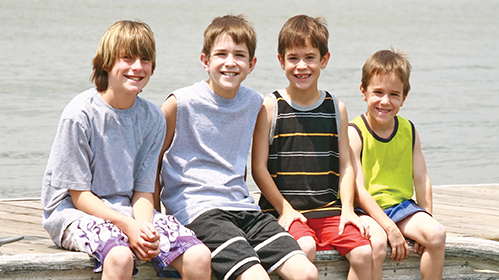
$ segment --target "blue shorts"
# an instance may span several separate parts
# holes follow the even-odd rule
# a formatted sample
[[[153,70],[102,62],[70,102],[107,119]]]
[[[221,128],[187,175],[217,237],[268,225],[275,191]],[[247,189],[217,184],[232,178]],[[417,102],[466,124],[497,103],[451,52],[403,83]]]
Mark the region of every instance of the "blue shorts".
[[[384,211],[390,219],[396,223],[397,223],[414,214],[418,212],[424,212],[430,215],[431,216],[425,209],[419,206],[416,202],[411,199],[410,199],[398,204],[393,206],[387,209],[384,209]]]
[[[427,212],[424,208],[420,207],[414,200],[410,199],[398,204],[393,206],[389,208],[383,210],[388,217],[394,222],[397,223],[414,214],[418,212],[424,212],[431,216],[431,214]],[[356,211],[366,215],[368,214],[365,211],[357,207]]]

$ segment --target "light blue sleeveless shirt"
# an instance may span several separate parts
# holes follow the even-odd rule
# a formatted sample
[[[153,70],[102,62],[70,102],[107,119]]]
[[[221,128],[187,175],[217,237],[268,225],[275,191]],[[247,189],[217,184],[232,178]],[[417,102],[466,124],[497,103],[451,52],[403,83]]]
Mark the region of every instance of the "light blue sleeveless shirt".
[[[262,95],[250,88],[241,86],[236,96],[231,99],[222,98],[211,90],[204,80],[191,86],[177,90],[172,93],[177,99],[177,120],[174,138],[169,148],[165,153],[162,165],[162,190],[161,199],[169,213],[174,215],[183,225],[187,224],[203,213],[211,209],[236,210],[261,210],[249,194],[245,179],[246,164],[258,113],[261,108],[263,101]]]

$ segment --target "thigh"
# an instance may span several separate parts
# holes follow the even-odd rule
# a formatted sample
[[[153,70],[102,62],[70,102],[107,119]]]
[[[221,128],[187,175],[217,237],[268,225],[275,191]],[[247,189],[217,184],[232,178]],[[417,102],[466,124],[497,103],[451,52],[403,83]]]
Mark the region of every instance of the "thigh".
[[[398,226],[403,235],[409,238],[414,240],[424,246],[428,243],[434,232],[440,231],[444,227],[426,212],[418,212],[414,214],[397,223]]]
[[[212,268],[214,273],[218,279],[234,279],[241,274],[247,269],[252,266],[259,263],[259,259],[257,253],[247,240],[247,235],[238,225],[238,218],[230,212],[215,209],[202,214],[191,223],[187,227],[195,232],[197,236],[212,252]]]
[[[94,270],[94,272],[102,272],[102,265],[106,256],[114,247],[119,246],[129,247],[128,238],[120,229],[109,221],[89,215],[87,215],[82,218],[71,223],[67,228],[63,236],[62,244],[63,248],[87,253],[96,259]]]
[[[276,269],[293,256],[304,253],[300,248],[298,244],[291,235],[280,226],[277,221],[272,215],[263,213],[258,211],[247,211],[246,214],[249,218],[245,218],[250,226],[246,229],[249,242],[255,249],[264,268],[270,273]]]
[[[308,222],[311,227],[316,233],[319,242],[317,248],[318,251],[323,250],[329,250],[329,246],[336,248],[340,253],[343,256],[355,248],[366,245],[370,245],[369,240],[363,237],[357,227],[351,224],[345,225],[343,232],[340,236],[339,233],[340,216],[334,216],[317,219],[309,219]]]
[[[184,253],[190,248],[196,245],[203,244],[199,239],[195,237],[195,233],[191,230],[184,226],[173,216],[156,213],[154,216],[154,225],[160,235],[160,251],[159,255],[151,260],[152,265],[158,273],[161,273],[171,262]]]

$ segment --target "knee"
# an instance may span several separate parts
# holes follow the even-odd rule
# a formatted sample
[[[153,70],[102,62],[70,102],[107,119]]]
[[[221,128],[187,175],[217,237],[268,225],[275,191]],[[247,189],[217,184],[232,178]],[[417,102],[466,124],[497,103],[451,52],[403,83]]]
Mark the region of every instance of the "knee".
[[[194,273],[198,275],[211,275],[211,251],[204,245],[197,245],[190,248],[184,253],[183,264],[184,268],[182,270],[190,273]]]
[[[361,266],[365,268],[366,264],[370,264],[372,261],[373,256],[371,246],[367,245],[365,245],[356,248],[352,250],[347,254],[347,258],[349,261],[351,266]]]
[[[429,243],[425,246],[429,249],[433,248],[437,248],[440,249],[445,248],[446,236],[446,232],[444,227],[440,224],[439,224],[433,228],[431,232],[428,233],[427,242]]]
[[[309,264],[303,266],[302,273],[300,276],[294,279],[316,280],[318,279],[318,271],[314,264],[313,263],[309,263]]]
[[[112,248],[106,256],[104,260],[103,269],[114,269],[120,271],[126,271],[128,270],[133,271],[134,258],[132,252],[129,247],[123,246],[117,246]]]
[[[388,248],[386,239],[371,239],[372,256],[374,260],[380,260],[381,258],[383,261],[387,254],[387,250]]]

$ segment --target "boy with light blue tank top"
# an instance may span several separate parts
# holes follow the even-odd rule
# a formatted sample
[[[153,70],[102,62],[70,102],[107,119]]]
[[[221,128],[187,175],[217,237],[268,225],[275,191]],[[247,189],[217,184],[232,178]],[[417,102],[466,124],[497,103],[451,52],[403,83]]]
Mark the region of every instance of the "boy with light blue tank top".
[[[196,234],[212,251],[212,268],[217,279],[270,279],[268,273],[275,271],[286,279],[318,279],[317,271],[293,239],[277,222],[271,215],[262,213],[249,193],[245,180],[247,160],[256,119],[262,104],[262,97],[256,90],[240,85],[255,66],[256,34],[243,16],[227,15],[215,18],[205,31],[201,62],[209,75],[209,79],[175,91],[168,96],[162,107],[167,123],[167,131],[160,164],[161,199],[167,211],[175,216]]]
[[[155,68],[155,41],[149,26],[143,22],[123,20],[112,24],[103,36],[93,61],[94,70],[92,78],[96,86],[74,97],[63,111],[52,148],[43,180],[41,199],[44,212],[42,224],[56,245],[65,249],[84,252],[96,259],[94,272],[102,272],[102,279],[130,279],[137,271],[136,260],[151,261],[159,277],[169,273],[165,269],[170,263],[187,279],[211,279],[209,251],[192,231],[183,226],[171,215],[165,215],[154,211],[154,199],[157,159],[164,141],[166,128],[164,118],[158,106],[138,96],[149,80]]]
[[[374,279],[382,279],[382,266],[386,253],[388,239],[392,249],[391,258],[400,261],[410,253],[405,237],[415,241],[414,252],[421,254],[420,268],[422,279],[441,279],[444,265],[446,232],[442,225],[432,218],[432,192],[418,133],[410,121],[397,115],[406,100],[410,87],[409,79],[411,66],[404,54],[391,50],[381,50],[372,55],[363,66],[362,81],[360,88],[363,100],[367,102],[367,112],[351,121],[349,130],[350,144],[354,157],[353,161],[357,174],[357,204],[370,216],[360,216],[371,227],[371,244],[373,248],[373,263]],[[411,199],[415,193],[417,203]]]

